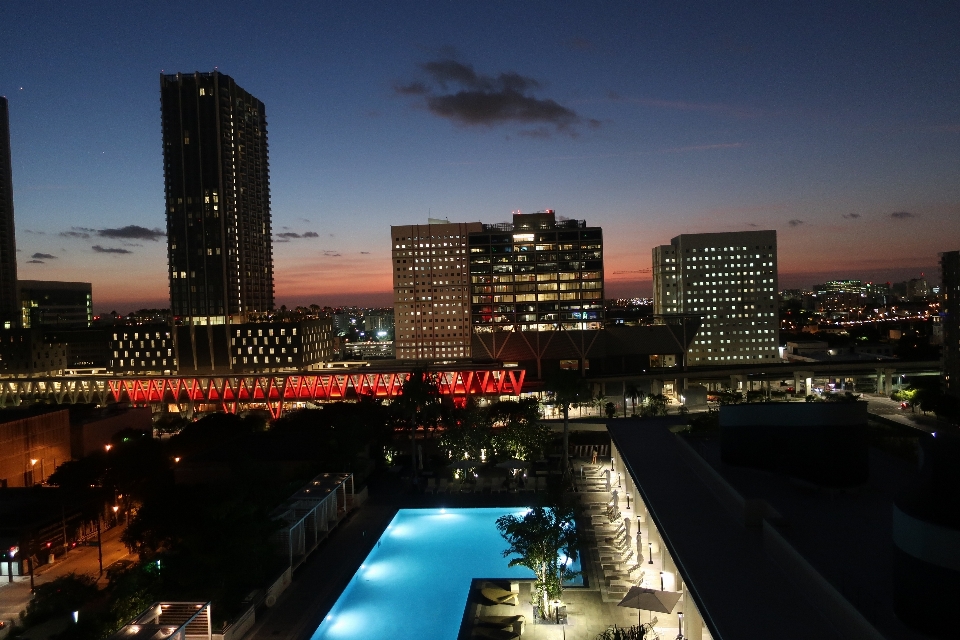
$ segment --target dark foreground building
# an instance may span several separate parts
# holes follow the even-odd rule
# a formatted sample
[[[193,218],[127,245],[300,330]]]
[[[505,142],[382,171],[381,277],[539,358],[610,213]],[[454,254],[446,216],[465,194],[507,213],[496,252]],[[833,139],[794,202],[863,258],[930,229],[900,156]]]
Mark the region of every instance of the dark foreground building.
[[[960,250],[941,253],[941,315],[943,334],[942,368],[944,392],[953,399],[954,403],[960,402]]]
[[[8,103],[5,97],[0,96],[0,328],[16,328],[19,323],[19,306],[17,298],[17,273],[13,197],[12,171]]]

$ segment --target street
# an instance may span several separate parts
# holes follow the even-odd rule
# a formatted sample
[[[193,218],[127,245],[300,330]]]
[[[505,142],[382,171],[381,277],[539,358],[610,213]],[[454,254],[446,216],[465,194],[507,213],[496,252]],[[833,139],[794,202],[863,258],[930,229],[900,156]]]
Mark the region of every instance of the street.
[[[106,576],[99,578],[98,548],[91,546],[73,548],[65,557],[58,558],[53,564],[39,566],[34,573],[34,584],[40,585],[71,573],[84,574],[99,580],[98,584],[102,587],[106,582]],[[20,610],[25,609],[31,597],[29,575],[14,578],[14,582],[10,583],[5,575],[0,585],[0,620],[18,620]],[[115,561],[130,558],[135,559],[119,539],[124,527],[115,527],[102,533],[103,566],[105,571]]]

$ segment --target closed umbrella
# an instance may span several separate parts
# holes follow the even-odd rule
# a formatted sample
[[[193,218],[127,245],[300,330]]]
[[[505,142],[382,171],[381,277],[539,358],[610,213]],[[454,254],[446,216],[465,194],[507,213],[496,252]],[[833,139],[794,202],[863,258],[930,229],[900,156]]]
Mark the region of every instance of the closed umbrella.
[[[643,562],[642,534],[642,533],[639,529],[639,524],[636,536],[637,558],[637,563],[638,565]]]
[[[614,510],[614,511],[618,509],[618,506],[619,498],[617,490],[612,491],[612,506]]]
[[[634,586],[630,588],[624,598],[619,602],[618,606],[638,609],[638,623],[639,621],[639,611],[646,610],[652,612],[672,613],[682,595],[680,592],[663,591]]]

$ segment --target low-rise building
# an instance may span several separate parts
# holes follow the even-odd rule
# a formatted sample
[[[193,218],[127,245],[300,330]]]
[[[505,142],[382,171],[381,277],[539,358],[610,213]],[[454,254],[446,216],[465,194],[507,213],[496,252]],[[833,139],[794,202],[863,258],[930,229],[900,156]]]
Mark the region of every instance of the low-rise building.
[[[64,343],[46,341],[43,332],[38,329],[0,329],[0,375],[48,375],[53,376],[62,375],[67,366],[67,347]]]

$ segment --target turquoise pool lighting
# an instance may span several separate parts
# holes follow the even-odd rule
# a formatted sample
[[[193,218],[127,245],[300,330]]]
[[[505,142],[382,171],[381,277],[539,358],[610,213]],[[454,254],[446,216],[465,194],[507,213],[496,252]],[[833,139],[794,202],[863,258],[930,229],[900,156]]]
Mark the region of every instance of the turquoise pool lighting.
[[[509,559],[501,556],[506,544],[494,525],[498,517],[512,513],[523,514],[525,509],[508,508],[460,509],[414,509],[400,510],[310,640],[368,640],[372,638],[454,640],[458,634],[471,581],[475,578],[530,579],[534,574],[524,567],[507,567]],[[517,612],[530,617],[531,611],[529,603],[522,600]]]

